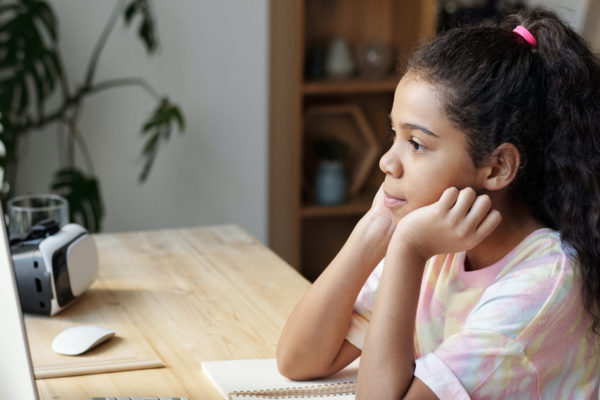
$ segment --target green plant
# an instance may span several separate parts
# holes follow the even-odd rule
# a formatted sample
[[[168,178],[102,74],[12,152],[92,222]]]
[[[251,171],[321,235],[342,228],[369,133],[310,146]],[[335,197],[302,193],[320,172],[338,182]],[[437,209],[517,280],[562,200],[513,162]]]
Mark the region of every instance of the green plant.
[[[82,85],[72,88],[65,71],[59,45],[56,14],[45,0],[6,0],[0,7],[0,138],[5,150],[0,159],[3,176],[0,183],[4,197],[11,188],[6,182],[14,181],[18,160],[17,155],[19,139],[28,132],[39,129],[56,122],[62,124],[68,134],[67,165],[55,173],[51,189],[66,197],[70,205],[71,220],[81,223],[93,231],[99,231],[104,213],[98,178],[94,172],[90,151],[85,143],[77,122],[86,98],[99,92],[117,87],[138,86],[156,100],[157,105],[148,120],[143,123],[141,133],[145,141],[141,153],[144,163],[138,179],[143,183],[147,178],[162,142],[169,139],[175,125],[181,134],[185,125],[183,115],[179,107],[152,87],[146,80],[136,77],[129,77],[99,81],[95,80],[96,67],[108,37],[121,17],[128,26],[138,22],[138,35],[149,54],[153,54],[157,47],[156,22],[152,12],[150,0],[117,0],[113,10],[92,52]],[[74,165],[74,149],[80,150],[86,167],[84,171]],[[47,107],[57,101],[49,101],[57,91],[61,103],[48,111]]]

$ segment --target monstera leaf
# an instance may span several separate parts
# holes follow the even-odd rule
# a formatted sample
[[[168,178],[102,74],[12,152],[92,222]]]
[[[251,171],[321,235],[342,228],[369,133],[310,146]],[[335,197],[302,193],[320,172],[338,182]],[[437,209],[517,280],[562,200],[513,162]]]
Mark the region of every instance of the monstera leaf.
[[[16,131],[12,125],[12,121],[8,118],[4,118],[4,113],[0,117],[0,141],[4,151],[0,151],[0,167],[4,171],[6,171],[8,163],[14,160],[14,156],[16,147]]]
[[[4,148],[4,153],[0,159],[0,166],[2,173],[0,196],[4,197],[7,193],[3,190],[8,187],[4,182],[7,176],[14,176],[16,164],[16,146],[19,135],[28,129],[24,128],[42,119],[45,101],[53,92],[63,74],[56,48],[57,36],[56,27],[57,21],[55,15],[46,2],[34,0],[7,0],[0,4],[0,139]]]
[[[145,159],[143,168],[138,180],[143,183],[147,178],[155,159],[162,140],[167,141],[172,133],[172,124],[177,124],[179,132],[183,133],[185,125],[184,119],[179,107],[171,103],[168,99],[164,96],[150,118],[143,126],[142,131],[142,135],[147,137],[142,152],[142,158]]]
[[[147,0],[134,0],[126,7],[124,15],[125,22],[128,26],[136,15],[140,15],[142,19],[138,30],[138,34],[144,43],[148,52],[151,53],[157,48],[157,37],[154,19],[152,17],[151,8]]]
[[[99,232],[101,228],[101,222],[104,212],[98,182],[96,178],[92,176],[87,176],[81,171],[76,168],[65,168],[56,172],[52,189],[67,199],[69,205],[70,221],[79,223],[87,228],[90,232]]]
[[[34,116],[31,106],[38,106],[35,110],[39,118],[45,100],[53,91],[58,80],[62,74],[61,66],[55,48],[57,39],[56,24],[56,18],[51,8],[44,1],[30,0],[26,0],[18,2],[8,2],[0,7],[0,51],[0,111],[3,119],[10,119],[15,125],[25,123]]]

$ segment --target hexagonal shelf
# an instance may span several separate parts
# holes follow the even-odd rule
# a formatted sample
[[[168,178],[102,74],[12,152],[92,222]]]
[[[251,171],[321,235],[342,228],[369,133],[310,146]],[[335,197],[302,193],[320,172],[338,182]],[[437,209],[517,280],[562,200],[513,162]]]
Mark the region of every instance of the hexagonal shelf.
[[[322,138],[336,139],[342,141],[348,145],[349,153],[345,164],[349,173],[348,197],[357,196],[365,182],[374,163],[378,159],[379,145],[372,129],[360,107],[356,104],[338,104],[313,106],[306,111],[304,122],[305,149],[317,139]]]

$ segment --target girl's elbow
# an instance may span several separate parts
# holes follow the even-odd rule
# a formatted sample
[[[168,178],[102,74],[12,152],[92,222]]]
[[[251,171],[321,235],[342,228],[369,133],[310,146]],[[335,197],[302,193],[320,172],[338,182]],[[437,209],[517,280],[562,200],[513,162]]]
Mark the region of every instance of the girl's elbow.
[[[297,371],[295,369],[295,364],[294,360],[282,351],[278,351],[276,356],[276,360],[277,366],[279,373],[289,379],[296,380]]]
[[[325,375],[319,373],[319,368],[313,363],[309,362],[306,358],[296,356],[288,352],[278,349],[276,357],[277,367],[280,374],[289,379],[298,381],[314,379]]]
[[[293,351],[286,349],[280,342],[276,351],[276,362],[279,373],[289,379],[296,380],[300,380],[300,372],[298,366],[300,365],[300,361]]]
[[[306,380],[311,378],[306,374],[306,371],[302,368],[302,364],[298,361],[288,357],[283,357],[279,356],[276,358],[277,362],[277,367],[280,374],[289,379],[294,380]]]

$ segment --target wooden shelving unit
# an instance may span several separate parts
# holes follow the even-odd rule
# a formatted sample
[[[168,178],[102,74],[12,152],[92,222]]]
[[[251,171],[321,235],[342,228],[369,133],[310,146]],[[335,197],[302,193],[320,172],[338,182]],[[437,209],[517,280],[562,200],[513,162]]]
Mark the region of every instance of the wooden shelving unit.
[[[398,80],[394,78],[373,80],[362,79],[335,80],[315,81],[308,81],[303,84],[302,89],[304,95],[324,95],[370,93],[386,93],[393,92],[398,82]]]
[[[437,0],[272,0],[270,7],[270,105],[269,246],[283,258],[310,279],[314,279],[331,260],[344,242],[355,224],[370,206],[373,196],[383,179],[377,161],[389,145],[389,115],[398,78],[393,72],[379,79],[364,78],[356,74],[345,79],[314,79],[305,77],[306,52],[312,42],[326,43],[337,37],[343,37],[353,50],[366,41],[386,42],[393,50],[395,58],[407,56],[420,41],[433,35],[436,26]],[[316,205],[311,188],[314,182],[314,157],[310,139],[323,131],[332,132],[338,137],[348,134],[348,142],[356,149],[372,146],[373,136],[376,142],[377,154],[357,151],[348,168],[361,163],[360,172],[360,180],[344,204],[332,206]],[[315,111],[337,113],[348,108],[359,128],[353,128],[350,121],[342,119],[337,127],[326,118],[316,122],[310,116]],[[362,157],[370,157],[366,163]]]
[[[363,193],[362,195],[350,198],[347,202],[341,205],[331,206],[325,206],[312,203],[303,204],[300,213],[302,218],[338,216],[351,216],[362,215],[370,208],[372,200],[372,195]]]

